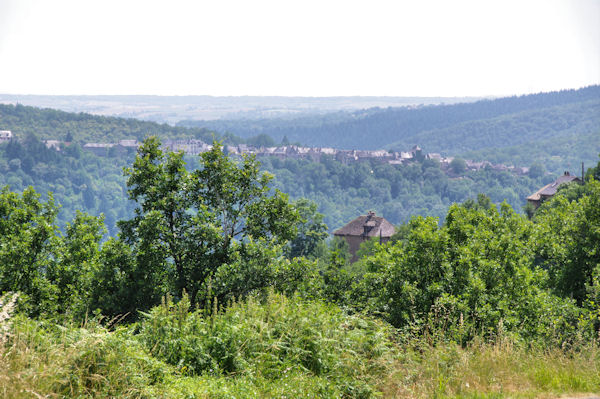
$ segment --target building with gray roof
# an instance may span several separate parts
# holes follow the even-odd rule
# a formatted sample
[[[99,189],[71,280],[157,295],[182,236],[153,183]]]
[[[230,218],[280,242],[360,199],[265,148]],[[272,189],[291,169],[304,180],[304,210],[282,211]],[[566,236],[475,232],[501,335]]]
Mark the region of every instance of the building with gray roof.
[[[351,263],[358,259],[356,253],[359,248],[361,243],[369,239],[378,238],[381,243],[386,242],[390,239],[395,232],[395,226],[382,217],[376,216],[374,212],[368,212],[368,215],[361,215],[343,227],[333,232],[334,236],[342,238],[348,242],[350,251],[352,255]]]
[[[575,181],[582,184],[582,180],[578,177],[574,175],[571,175],[567,170],[563,175],[559,177],[553,182],[543,187],[534,193],[527,197],[527,201],[533,204],[536,208],[540,206],[542,202],[554,196],[561,185],[570,183]]]

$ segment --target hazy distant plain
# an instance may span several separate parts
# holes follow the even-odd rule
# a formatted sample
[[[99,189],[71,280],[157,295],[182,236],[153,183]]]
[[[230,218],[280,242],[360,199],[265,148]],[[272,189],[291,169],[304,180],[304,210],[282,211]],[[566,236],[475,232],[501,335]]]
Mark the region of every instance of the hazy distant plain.
[[[72,96],[0,94],[0,103],[9,104],[17,103],[44,108],[51,108],[71,112],[83,112],[97,115],[125,117],[172,124],[182,120],[251,119],[306,115],[342,111],[351,111],[376,107],[401,107],[437,104],[448,104],[477,101],[482,97],[383,97],[367,96],[337,97],[293,97],[271,96],[176,96],[121,95],[117,96]]]

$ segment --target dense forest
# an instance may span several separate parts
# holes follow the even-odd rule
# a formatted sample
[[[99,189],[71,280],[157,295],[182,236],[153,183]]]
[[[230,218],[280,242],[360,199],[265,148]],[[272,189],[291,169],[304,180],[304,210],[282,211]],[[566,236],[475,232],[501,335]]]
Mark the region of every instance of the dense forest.
[[[478,160],[488,160],[521,166],[529,166],[535,162],[540,162],[549,170],[556,173],[575,166],[580,162],[592,163],[600,149],[600,86],[592,86],[581,89],[487,100],[471,103],[403,108],[372,109],[350,113],[340,113],[295,119],[282,119],[214,121],[186,121],[179,123],[184,126],[206,127],[221,132],[229,132],[244,137],[266,134],[278,142],[285,139],[291,142],[299,142],[305,145],[351,149],[371,149],[388,148],[405,151],[417,143],[426,151]]]
[[[527,176],[516,175],[507,171],[497,171],[489,168],[477,171],[459,171],[449,174],[442,170],[436,161],[423,159],[407,165],[393,165],[372,161],[346,165],[326,157],[319,163],[306,160],[261,158],[262,169],[275,174],[270,186],[288,194],[294,199],[308,198],[317,203],[319,211],[325,215],[325,221],[331,229],[340,227],[358,215],[373,210],[394,223],[404,223],[413,215],[444,217],[449,206],[454,202],[460,202],[485,192],[496,204],[506,200],[514,209],[521,210],[527,196],[553,179],[552,175],[546,175],[540,164]],[[0,145],[0,185],[9,185],[13,191],[22,191],[30,185],[41,193],[53,192],[55,201],[60,205],[59,223],[62,227],[75,216],[76,209],[98,216],[103,213],[110,234],[116,234],[116,221],[132,215],[133,205],[127,198],[123,168],[133,160],[134,150],[130,149],[128,153],[108,152],[108,157],[100,157],[84,150],[75,142],[59,151],[45,146],[35,135],[29,133],[23,141],[14,140]],[[190,169],[197,168],[197,157],[189,156],[186,160]]]
[[[456,173],[443,171],[436,160],[423,160],[404,165],[392,165],[375,161],[355,163],[345,165],[335,160],[325,158],[319,163],[303,160],[267,158],[260,159],[264,169],[273,173],[275,177],[273,186],[290,195],[294,199],[307,198],[319,204],[319,211],[325,215],[325,222],[334,229],[342,226],[359,215],[372,210],[395,224],[406,223],[413,215],[434,216],[444,219],[449,206],[453,203],[476,197],[478,193],[485,193],[497,204],[505,201],[520,213],[526,197],[555,178],[551,175],[545,174],[542,166],[538,164],[533,173],[526,176],[517,175],[508,171],[500,171],[487,168],[477,171],[469,171],[463,170]]]
[[[131,215],[133,210],[131,202],[127,201],[123,167],[132,162],[135,152],[133,148],[125,152],[109,151],[106,157],[99,157],[81,149],[87,139],[103,142],[144,137],[146,133],[156,133],[159,138],[181,137],[207,139],[218,138],[224,143],[270,144],[272,140],[263,134],[245,139],[230,135],[221,136],[202,129],[173,128],[169,126],[126,119],[102,117],[21,106],[0,105],[0,127],[12,129],[17,139],[0,145],[0,185],[9,185],[12,190],[19,191],[31,186],[44,195],[50,191],[61,208],[59,223],[62,227],[75,216],[76,210],[82,210],[96,216],[103,214],[110,234],[116,234],[116,221]],[[325,222],[333,231],[358,215],[372,209],[394,223],[404,223],[413,215],[444,217],[449,206],[454,202],[460,202],[484,192],[497,204],[505,200],[519,212],[524,204],[524,198],[553,179],[542,164],[533,162],[532,172],[525,176],[489,169],[448,173],[442,170],[436,161],[422,159],[407,165],[392,165],[371,161],[345,165],[325,156],[320,163],[305,160],[266,158],[261,159],[263,170],[273,173],[275,177],[270,186],[289,194],[292,199],[308,198],[317,203],[319,211],[325,215]],[[60,151],[46,148],[41,138],[65,140],[72,144],[64,145]],[[185,157],[190,169],[197,168],[197,158]],[[553,142],[567,149],[576,139],[564,144],[558,136]],[[585,148],[576,147],[585,155],[596,147],[589,145]],[[579,171],[580,165],[576,163],[571,172]]]
[[[59,151],[47,148],[34,134],[28,134],[23,141],[12,140],[7,143],[0,144],[0,186],[8,185],[13,190],[22,192],[30,185],[43,195],[52,191],[55,202],[61,207],[58,216],[60,226],[64,227],[68,221],[74,218],[77,210],[83,210],[94,215],[103,214],[110,233],[115,233],[116,221],[131,214],[133,208],[127,199],[124,189],[124,180],[122,168],[133,160],[134,153],[99,157],[89,152],[82,150],[80,145],[75,142]]]
[[[356,263],[350,263],[345,241],[325,242],[327,228],[313,204],[305,200],[290,202],[287,195],[271,188],[272,174],[262,172],[255,158],[232,159],[217,145],[197,158],[195,167],[188,167],[182,153],[163,153],[158,138],[148,138],[125,169],[126,193],[134,212],[118,222],[119,233],[104,241],[104,220],[78,211],[62,233],[56,223],[58,209],[51,196],[44,200],[31,187],[19,193],[3,187],[0,196],[0,388],[7,397],[34,396],[105,397],[399,397],[492,397],[549,395],[566,392],[598,392],[600,311],[600,163],[587,171],[585,184],[565,185],[529,217],[516,213],[506,202],[498,207],[485,194],[450,206],[442,224],[437,218],[417,216],[402,224],[389,242],[365,241]]]
[[[409,109],[373,109],[354,114],[336,113],[307,119],[297,128],[319,130],[333,125],[348,130],[344,137],[353,137],[354,132],[369,132],[367,147],[374,137],[389,131],[388,127],[400,123],[408,133],[404,142],[394,145],[404,151],[415,137],[428,144],[425,151],[443,148],[451,155],[464,153],[466,159],[483,159],[498,163],[532,166],[536,172],[522,177],[490,169],[452,175],[445,174],[434,161],[421,161],[405,167],[373,163],[345,165],[326,159],[319,163],[296,160],[262,159],[263,168],[276,175],[272,185],[296,199],[306,197],[316,202],[331,229],[339,227],[359,214],[373,209],[394,223],[406,222],[412,215],[428,215],[443,218],[450,204],[472,198],[478,193],[487,193],[496,204],[505,200],[519,212],[525,197],[553,179],[544,172],[559,174],[566,170],[578,173],[582,161],[589,165],[596,161],[596,154],[600,151],[599,88],[594,86],[583,89],[470,103]],[[264,134],[260,120],[250,131],[258,136],[242,139],[231,134],[220,135],[203,128],[184,128],[126,119],[67,113],[18,105],[0,105],[0,127],[13,131],[19,142],[0,145],[0,183],[19,191],[30,185],[43,194],[51,190],[62,209],[59,218],[62,226],[80,209],[95,215],[103,213],[110,233],[114,234],[117,220],[131,214],[131,204],[126,201],[123,167],[133,159],[133,154],[109,154],[109,158],[98,158],[80,149],[86,141],[110,142],[120,139],[143,138],[151,134],[161,138],[198,138],[210,142],[215,138],[231,144],[243,142],[256,145],[273,145],[276,141]],[[62,152],[44,149],[38,138],[72,141]],[[284,129],[298,121],[272,119],[263,125]],[[194,167],[196,159],[188,158],[189,167]],[[341,148],[345,140],[335,142]],[[334,139],[336,134],[324,136]],[[290,134],[287,139],[298,137]]]

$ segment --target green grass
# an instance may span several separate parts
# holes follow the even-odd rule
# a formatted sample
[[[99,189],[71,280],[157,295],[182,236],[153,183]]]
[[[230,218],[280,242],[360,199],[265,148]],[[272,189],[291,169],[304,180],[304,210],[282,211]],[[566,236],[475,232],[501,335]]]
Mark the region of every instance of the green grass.
[[[385,397],[440,398],[556,398],[564,394],[589,393],[600,393],[600,349],[595,345],[590,343],[579,350],[545,349],[534,349],[515,346],[506,341],[492,344],[476,342],[465,348],[452,344],[441,345],[436,347],[428,346],[421,347],[419,351],[406,351],[396,364],[396,369],[387,376],[381,388]]]
[[[93,321],[84,326],[64,325],[29,319],[22,316],[3,317],[0,350],[0,397],[11,398],[113,397],[136,398],[330,398],[336,397],[435,398],[554,398],[567,394],[600,392],[600,351],[594,343],[585,344],[579,350],[535,349],[514,345],[506,339],[493,343],[475,341],[466,348],[450,343],[432,345],[420,340],[397,342],[392,328],[379,321],[361,316],[349,316],[335,306],[286,298],[279,295],[270,295],[264,299],[252,298],[204,316],[202,311],[189,312],[185,304],[174,305],[168,302],[155,309],[139,323],[110,330]]]
[[[173,373],[168,366],[150,356],[135,339],[123,330],[112,332],[97,326],[82,328],[72,326],[64,327],[18,317],[13,320],[10,332],[0,351],[0,397],[12,398],[39,397],[116,397],[133,398],[149,396],[155,384],[161,382],[165,375]]]

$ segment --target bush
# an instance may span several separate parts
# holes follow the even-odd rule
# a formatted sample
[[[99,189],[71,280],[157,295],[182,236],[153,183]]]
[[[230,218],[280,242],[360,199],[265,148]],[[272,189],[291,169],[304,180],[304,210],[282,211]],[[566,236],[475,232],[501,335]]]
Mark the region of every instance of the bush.
[[[536,230],[533,223],[515,213],[504,203],[499,211],[494,207],[451,206],[444,226],[439,227],[435,218],[414,218],[404,241],[389,245],[365,260],[368,272],[360,283],[355,284],[353,296],[374,313],[381,314],[396,327],[428,335],[436,340],[446,339],[465,344],[479,335],[492,340],[500,334],[510,334],[517,340],[556,346],[574,344],[595,338],[593,316],[587,317],[591,311],[578,307],[573,300],[556,296],[547,289],[548,275],[546,271],[535,266],[535,247],[531,241]]]
[[[216,272],[208,287],[202,291],[205,303],[217,297],[220,303],[224,303],[245,297],[254,292],[266,292],[270,289],[291,296],[297,292],[304,296],[315,296],[320,284],[316,263],[303,258],[288,259],[284,257],[280,246],[273,242],[268,243],[263,240],[249,240],[246,242],[233,244],[234,250],[230,262],[219,267]]]
[[[369,396],[375,390],[372,386],[374,375],[381,370],[382,361],[390,351],[391,345],[389,338],[391,331],[383,323],[359,316],[347,316],[339,308],[319,302],[308,302],[271,293],[264,300],[263,304],[254,296],[243,302],[231,304],[225,311],[219,311],[216,302],[211,313],[201,310],[188,312],[189,304],[186,298],[175,305],[169,300],[151,311],[139,325],[141,340],[153,355],[178,368],[182,373],[193,375],[229,376],[258,378],[269,381],[277,381],[291,375],[304,375],[326,379],[327,389],[338,396],[358,397]]]

